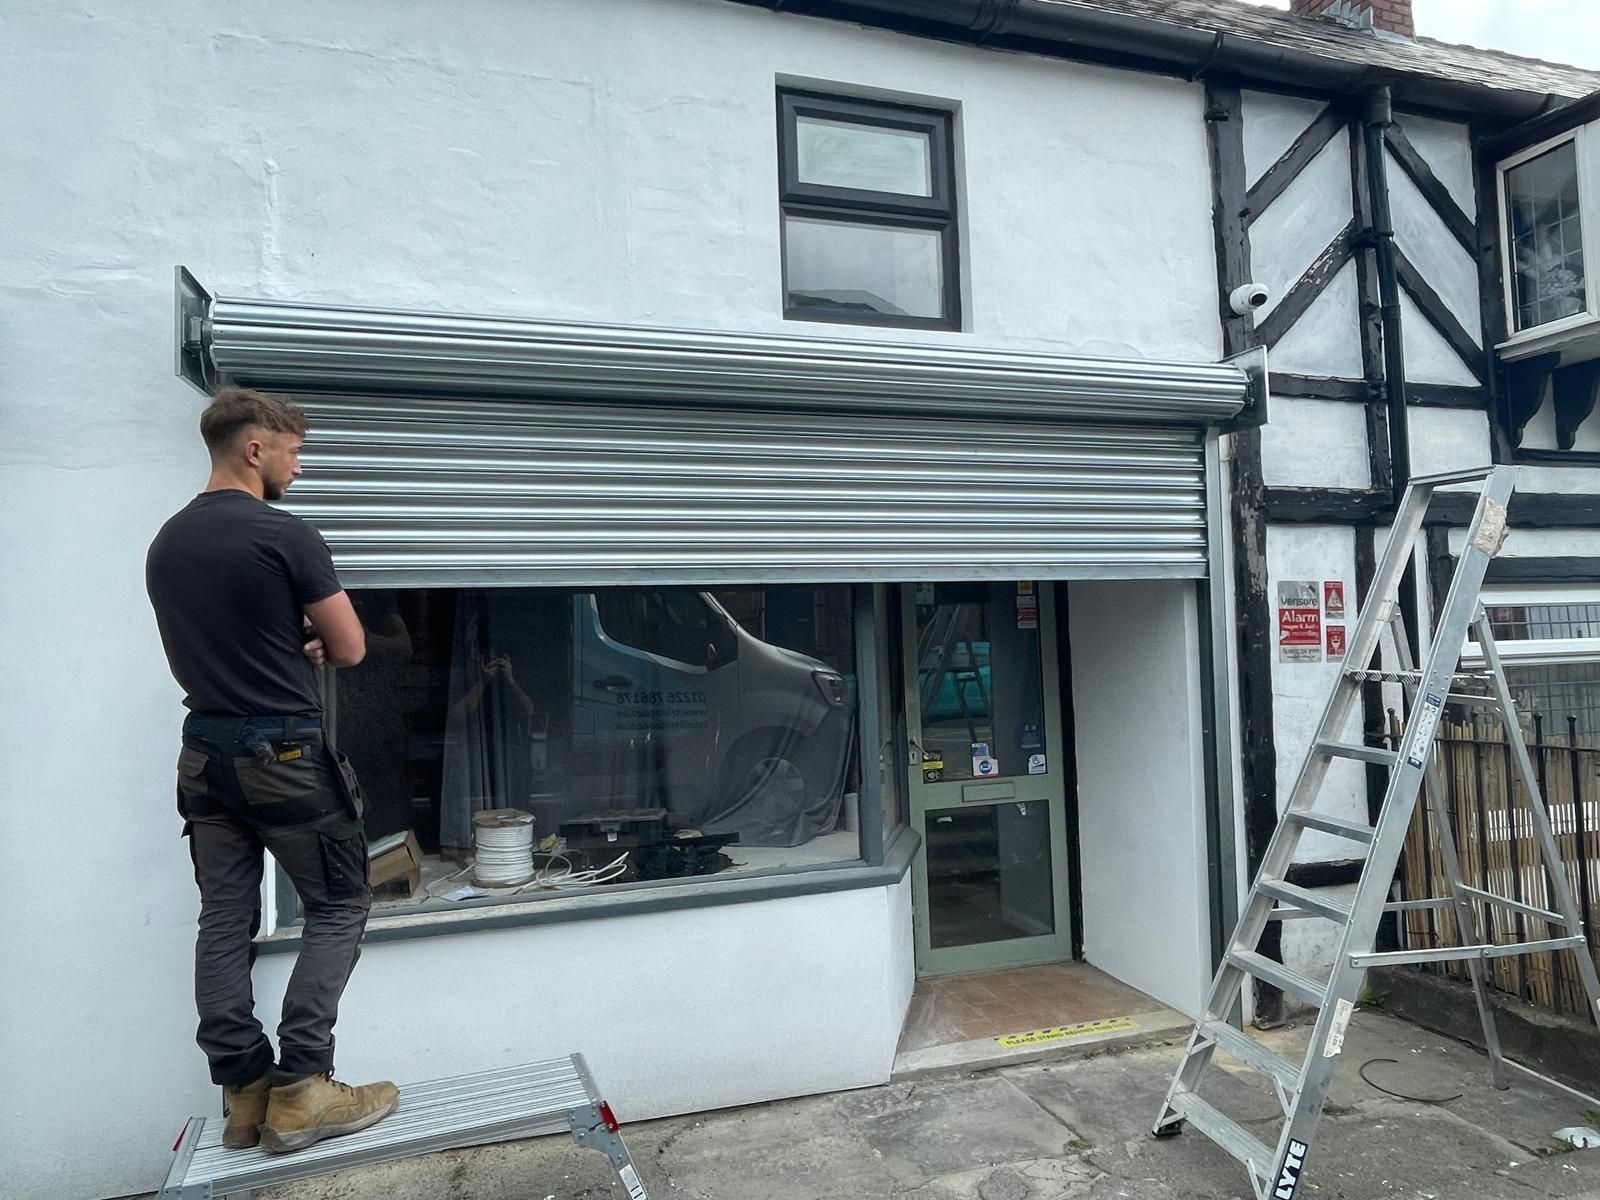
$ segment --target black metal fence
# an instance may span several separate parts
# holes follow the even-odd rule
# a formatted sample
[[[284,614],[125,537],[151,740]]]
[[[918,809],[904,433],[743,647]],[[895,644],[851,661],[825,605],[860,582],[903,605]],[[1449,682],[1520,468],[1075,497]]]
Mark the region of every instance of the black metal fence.
[[[1501,725],[1485,720],[1448,721],[1441,726],[1436,749],[1446,795],[1446,805],[1466,884],[1536,907],[1553,907],[1534,836],[1530,810]],[[1591,956],[1600,961],[1600,771],[1600,739],[1587,735],[1574,715],[1552,730],[1546,720],[1534,716],[1530,749],[1539,786],[1569,880],[1586,924]],[[1568,952],[1488,959],[1488,978],[1494,988],[1551,1011],[1583,1014],[1593,1021]],[[1434,815],[1420,799],[1407,839],[1400,877],[1403,899],[1449,896],[1449,882],[1437,844]],[[1483,941],[1504,942],[1563,937],[1563,932],[1536,918],[1485,903],[1476,906]],[[1401,936],[1408,947],[1461,944],[1455,914],[1445,908],[1401,913]],[[1466,964],[1455,962],[1431,968],[1456,977],[1466,977]]]

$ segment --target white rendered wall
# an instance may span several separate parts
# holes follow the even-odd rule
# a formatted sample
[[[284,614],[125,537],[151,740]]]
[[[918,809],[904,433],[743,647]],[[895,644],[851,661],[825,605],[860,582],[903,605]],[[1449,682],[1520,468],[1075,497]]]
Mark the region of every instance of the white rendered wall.
[[[1073,583],[1068,588],[1081,850],[1084,956],[1088,962],[1182,1011],[1197,1013],[1209,978],[1209,908],[1197,608],[1193,584],[1172,582]]]
[[[1252,187],[1286,153],[1326,106],[1324,102],[1274,93],[1245,90],[1240,93],[1243,124],[1243,146],[1246,169],[1246,187]]]
[[[557,925],[367,945],[343,1001],[338,1043],[341,1074],[353,1080],[381,1077],[404,1081],[496,1068],[581,1049],[621,1120],[630,1121],[887,1082],[913,983],[908,878],[892,887]],[[257,1002],[265,1012],[278,1008],[294,958],[277,954],[257,961]]]
[[[1257,326],[1269,317],[1300,278],[1351,220],[1351,168],[1348,136],[1337,132],[1281,195],[1256,216],[1249,229],[1252,277],[1272,290],[1268,304],[1256,313]],[[1345,332],[1358,335],[1354,323]]]
[[[1499,556],[1504,559],[1527,558],[1600,558],[1600,529],[1512,529]],[[1458,557],[1466,543],[1467,530],[1458,528],[1449,531],[1449,546],[1452,554]]]
[[[914,335],[781,322],[774,87],[781,76],[958,102],[968,331],[927,340],[1209,360],[1220,354],[1202,88],[1179,81],[957,47],[707,0],[420,0],[404,5],[253,0],[222,7],[195,0],[14,0],[0,8],[0,95],[11,132],[0,144],[0,364],[0,544],[6,549],[0,639],[16,658],[0,703],[0,836],[7,847],[45,848],[73,829],[73,880],[9,871],[1,882],[0,985],[0,1196],[102,1197],[150,1188],[183,1115],[215,1106],[193,1035],[190,964],[196,900],[171,796],[180,711],[142,591],[143,551],[160,523],[201,485],[205,464],[195,425],[202,398],[173,378],[172,269],[181,261],[224,293],[541,317],[905,339]],[[894,1044],[886,1023],[909,987],[906,902],[868,894],[771,908],[746,906],[671,918],[673,935],[716,955],[715,937],[738,926],[749,974],[792,982],[787,1007],[736,1021],[748,1095],[865,1079]],[[542,947],[616,947],[622,934],[594,925],[375,947],[358,971],[340,1037],[351,1067],[411,1074],[434,1061],[388,1032],[471,1007],[480,990],[446,998],[481,946],[527,966],[528,1012],[560,1035],[576,1017],[537,995]],[[717,975],[684,953],[650,990],[695,1013],[725,994]],[[800,1057],[774,1053],[771,1019],[806,1010],[838,1022]],[[641,1002],[618,993],[588,1012],[596,1027],[637,1021]],[[687,1101],[649,1089],[616,1102],[662,1110]],[[430,990],[417,1020],[395,1016],[419,986]],[[287,963],[267,957],[260,965],[265,995]],[[684,1075],[695,1075],[699,1041],[679,1045]],[[862,1006],[846,1028],[839,998]],[[581,977],[599,958],[567,964]]]
[[[1316,581],[1339,580],[1345,584],[1346,616],[1343,622],[1348,632],[1355,624],[1355,547],[1351,529],[1332,526],[1271,526],[1267,535],[1268,595],[1272,607],[1274,653],[1272,669],[1279,811],[1286,806],[1339,673],[1340,662],[1284,662],[1276,649],[1278,586],[1281,581]],[[1364,820],[1366,815],[1365,782],[1362,764],[1339,760],[1331,766],[1317,807],[1333,815]],[[1351,845],[1346,840],[1308,831],[1300,845],[1299,861],[1337,860],[1350,857]],[[1342,735],[1345,740],[1360,741],[1359,713]]]
[[[1272,668],[1274,707],[1277,798],[1280,813],[1287,805],[1340,670],[1340,662],[1282,662],[1275,645]],[[1356,622],[1355,545],[1352,529],[1328,526],[1272,526],[1267,533],[1269,593],[1275,640],[1279,581],[1342,581],[1345,585],[1346,615],[1343,622],[1348,634]],[[1318,812],[1366,823],[1367,805],[1364,766],[1350,760],[1333,761],[1315,805]],[[1326,973],[1334,947],[1326,921],[1285,921],[1282,936],[1283,960],[1295,969],[1317,975]],[[1297,862],[1339,861],[1354,857],[1350,842],[1311,831],[1301,840]],[[1339,740],[1361,742],[1361,715],[1358,708]]]
[[[1371,486],[1371,467],[1364,405],[1355,403],[1291,397],[1272,397],[1269,423],[1261,428],[1261,440],[1264,482],[1269,485],[1335,488],[1365,488]]]
[[[1344,265],[1324,290],[1270,351],[1270,363],[1272,372],[1360,380],[1364,374],[1359,333],[1359,305],[1357,268],[1353,261]]]
[[[1469,469],[1490,464],[1492,460],[1489,419],[1487,412],[1471,409],[1430,408],[1413,406],[1407,409],[1412,476],[1419,476]]]

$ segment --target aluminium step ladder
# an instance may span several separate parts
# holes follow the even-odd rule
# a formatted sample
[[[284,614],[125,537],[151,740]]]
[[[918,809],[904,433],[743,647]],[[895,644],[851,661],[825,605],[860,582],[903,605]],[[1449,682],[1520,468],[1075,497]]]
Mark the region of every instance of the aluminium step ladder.
[[[1496,1087],[1508,1087],[1508,1068],[1599,1104],[1502,1056],[1486,991],[1485,964],[1490,958],[1573,950],[1590,1007],[1600,1021],[1600,982],[1480,597],[1488,564],[1503,545],[1516,468],[1497,467],[1415,479],[1405,493],[1366,603],[1350,638],[1346,660],[1280,823],[1274,833],[1153,1131],[1164,1137],[1190,1124],[1246,1165],[1257,1200],[1295,1200],[1366,970],[1371,966],[1458,960],[1467,962]],[[1433,744],[1446,705],[1471,705],[1491,710],[1503,722],[1542,862],[1548,909],[1464,884]],[[1415,671],[1400,614],[1399,587],[1434,494],[1442,486],[1482,481],[1477,508],[1422,670]],[[1246,985],[1253,977],[1315,1006],[1319,1010],[1303,1060],[1295,1063],[1234,1025]],[[1271,1145],[1199,1094],[1217,1050],[1268,1080],[1285,1117]],[[1286,881],[1301,837],[1310,829],[1366,847],[1365,865],[1349,906]],[[1391,903],[1387,899],[1420,791],[1426,794],[1450,888],[1449,896]],[[1341,929],[1330,978],[1319,982],[1256,952],[1268,921],[1321,918]],[[1375,827],[1316,811],[1315,802],[1331,763],[1340,759],[1383,765],[1391,773]],[[1453,910],[1463,945],[1373,953],[1378,924],[1386,912],[1428,908]],[[1362,686],[1373,683],[1400,684],[1408,715],[1397,751],[1340,740],[1358,709]],[[1499,943],[1493,934],[1496,910],[1543,923],[1557,936]],[[1461,669],[1469,628],[1476,630],[1483,668]],[[1375,661],[1387,632],[1392,656],[1380,670]],[[1479,905],[1491,936],[1480,939]]]
[[[606,1153],[630,1200],[649,1200],[608,1104],[601,1098],[581,1054],[566,1058],[448,1078],[401,1088],[400,1108],[378,1124],[355,1134],[329,1139],[300,1151],[273,1155],[259,1149],[229,1150],[221,1147],[222,1118],[192,1118],[176,1143],[174,1163],[156,1200],[243,1200],[257,1189],[457,1147],[569,1131],[578,1145]]]

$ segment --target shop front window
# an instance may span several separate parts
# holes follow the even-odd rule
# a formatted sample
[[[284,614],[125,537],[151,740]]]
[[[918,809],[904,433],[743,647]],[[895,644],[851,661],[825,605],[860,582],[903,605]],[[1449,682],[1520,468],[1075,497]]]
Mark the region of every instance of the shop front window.
[[[843,585],[703,591],[688,588],[363,590],[351,593],[370,640],[365,663],[337,673],[333,690],[334,739],[355,765],[365,794],[377,907],[461,903],[857,860],[861,852],[853,811],[859,776],[851,587]]]

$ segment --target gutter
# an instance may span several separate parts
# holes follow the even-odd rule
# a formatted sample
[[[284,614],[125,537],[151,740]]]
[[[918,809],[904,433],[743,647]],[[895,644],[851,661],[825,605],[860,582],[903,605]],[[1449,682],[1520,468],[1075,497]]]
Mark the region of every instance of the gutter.
[[[1600,119],[1600,90],[1584,98],[1552,106],[1550,111],[1539,113],[1522,124],[1486,139],[1482,147],[1493,157],[1498,159],[1552,137],[1576,126]]]
[[[1467,117],[1519,122],[1570,102],[1570,98],[1543,92],[1509,90],[1381,69],[1269,44],[1235,34],[1180,25],[1116,11],[1049,0],[734,0],[753,7],[849,21],[910,34],[995,48],[1134,68],[1193,79],[1203,74],[1232,74],[1264,85],[1350,95],[1388,84],[1407,105]]]

